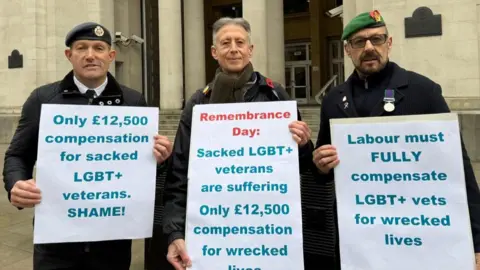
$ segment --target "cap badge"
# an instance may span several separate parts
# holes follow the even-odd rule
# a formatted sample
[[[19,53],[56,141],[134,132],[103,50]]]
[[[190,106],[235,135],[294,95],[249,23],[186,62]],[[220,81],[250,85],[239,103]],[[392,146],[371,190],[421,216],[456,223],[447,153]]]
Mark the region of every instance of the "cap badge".
[[[94,33],[98,36],[102,36],[104,35],[104,31],[102,27],[98,26],[94,29]]]
[[[376,22],[380,22],[381,20],[381,16],[378,10],[375,10],[370,12],[370,17],[374,19],[375,21]]]

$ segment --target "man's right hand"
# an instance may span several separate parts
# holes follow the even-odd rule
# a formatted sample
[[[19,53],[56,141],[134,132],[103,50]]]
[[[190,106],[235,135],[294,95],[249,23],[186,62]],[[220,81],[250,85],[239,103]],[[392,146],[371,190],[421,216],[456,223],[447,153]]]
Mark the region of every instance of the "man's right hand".
[[[182,239],[179,239],[175,240],[169,245],[168,250],[167,259],[173,267],[177,270],[184,270],[188,267],[191,267],[191,262],[190,258],[187,253],[185,243],[186,242]]]
[[[313,156],[313,161],[316,166],[322,173],[326,174],[333,168],[339,164],[339,162],[336,149],[334,146],[330,145],[323,145],[315,150],[314,149]]]
[[[17,207],[22,208],[31,208],[40,203],[41,197],[40,191],[37,187],[34,179],[26,180],[17,181],[13,187],[10,192],[11,196],[10,198],[11,204]]]

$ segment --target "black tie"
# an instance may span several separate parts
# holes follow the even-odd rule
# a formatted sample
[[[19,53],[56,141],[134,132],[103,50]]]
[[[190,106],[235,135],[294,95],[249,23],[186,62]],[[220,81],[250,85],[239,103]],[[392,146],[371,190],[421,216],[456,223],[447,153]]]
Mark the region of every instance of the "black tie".
[[[95,98],[96,94],[97,93],[93,90],[90,89],[86,91],[85,95],[90,99],[91,99]]]

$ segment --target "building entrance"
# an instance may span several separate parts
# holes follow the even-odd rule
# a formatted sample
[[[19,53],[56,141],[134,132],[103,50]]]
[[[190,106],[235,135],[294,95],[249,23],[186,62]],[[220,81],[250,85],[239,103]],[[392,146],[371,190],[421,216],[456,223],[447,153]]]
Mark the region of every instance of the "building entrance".
[[[286,90],[292,99],[294,99],[300,104],[307,104],[310,96],[310,79],[309,64],[288,64],[285,69],[285,74]]]
[[[300,104],[308,104],[311,97],[311,71],[310,48],[310,43],[298,43],[296,44],[287,44],[285,47],[285,78],[286,90],[292,99],[296,100]]]

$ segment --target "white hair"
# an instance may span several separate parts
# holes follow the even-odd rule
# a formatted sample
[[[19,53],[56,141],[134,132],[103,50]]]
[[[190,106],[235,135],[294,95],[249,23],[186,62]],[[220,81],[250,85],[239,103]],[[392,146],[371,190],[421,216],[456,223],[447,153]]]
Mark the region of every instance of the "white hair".
[[[214,45],[216,41],[216,35],[221,28],[227,25],[236,25],[240,26],[245,29],[245,30],[248,34],[248,42],[251,43],[251,30],[250,23],[246,20],[242,18],[223,17],[223,18],[218,19],[213,25],[213,33],[212,40]]]

